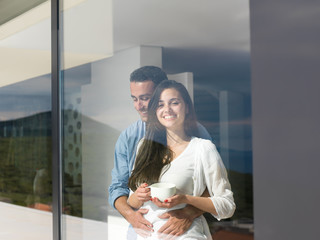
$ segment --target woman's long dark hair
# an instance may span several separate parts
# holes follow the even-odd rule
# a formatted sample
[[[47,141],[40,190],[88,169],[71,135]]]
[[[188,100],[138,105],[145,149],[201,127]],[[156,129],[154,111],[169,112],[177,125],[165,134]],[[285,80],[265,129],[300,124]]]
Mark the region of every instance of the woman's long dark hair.
[[[161,125],[157,118],[156,113],[158,107],[161,94],[165,89],[174,89],[179,92],[186,106],[186,114],[184,122],[184,129],[187,136],[198,136],[198,130],[196,120],[196,116],[191,99],[186,89],[182,84],[172,80],[165,80],[160,83],[155,90],[150,100],[148,107],[148,121],[146,125],[146,133],[145,138],[138,151],[135,162],[134,169],[129,179],[128,185],[134,192],[140,184],[145,182],[150,185],[158,181],[162,170],[164,166],[169,165],[173,158],[171,150],[167,146],[167,139],[165,127]]]

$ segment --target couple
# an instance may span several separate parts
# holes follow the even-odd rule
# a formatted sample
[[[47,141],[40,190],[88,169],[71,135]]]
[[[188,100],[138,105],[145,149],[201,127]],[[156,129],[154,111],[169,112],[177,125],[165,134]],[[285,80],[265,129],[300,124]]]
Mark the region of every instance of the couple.
[[[201,125],[197,124],[194,111],[190,97],[184,86],[174,81],[163,80],[166,76],[156,84],[151,80],[155,74],[143,77],[145,81],[132,81],[136,72],[131,75],[131,93],[135,106],[144,122],[139,121],[121,134],[116,146],[116,152],[115,167],[112,172],[112,183],[109,189],[109,199],[111,204],[131,223],[138,234],[138,238],[147,238],[152,239],[178,237],[182,239],[211,239],[209,229],[202,213],[209,212],[218,219],[231,217],[235,208],[233,197],[225,168],[215,147],[210,141],[197,137],[204,136],[205,130]],[[177,185],[177,194],[163,202],[156,199],[151,199],[148,185],[156,182],[170,182]],[[140,124],[144,125],[147,120],[147,129],[137,133]],[[133,192],[128,199],[128,185]],[[159,71],[162,69],[152,67],[144,67]],[[140,141],[138,150],[132,148]],[[128,153],[130,148],[134,151],[129,157]],[[125,156],[128,159],[124,161],[118,160]],[[131,155],[135,155],[136,150],[138,155],[132,159]],[[134,212],[132,208],[140,210]],[[147,108],[145,103],[149,103]]]

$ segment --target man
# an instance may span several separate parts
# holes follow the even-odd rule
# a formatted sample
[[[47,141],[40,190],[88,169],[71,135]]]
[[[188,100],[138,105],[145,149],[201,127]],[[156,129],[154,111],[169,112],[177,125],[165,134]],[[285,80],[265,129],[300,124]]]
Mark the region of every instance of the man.
[[[130,76],[130,86],[131,96],[135,108],[140,116],[139,120],[131,125],[120,134],[115,147],[115,157],[114,168],[112,171],[112,182],[109,188],[109,203],[120,212],[121,215],[130,223],[137,233],[143,236],[148,236],[152,228],[152,224],[142,216],[148,212],[145,208],[135,212],[127,203],[127,199],[129,194],[128,183],[129,176],[133,167],[136,154],[136,149],[138,142],[145,136],[145,123],[147,119],[148,104],[155,88],[160,82],[167,79],[167,75],[160,68],[153,66],[145,66],[133,71]],[[188,206],[183,209],[175,210],[171,211],[160,216],[160,218],[168,218],[167,223],[159,230],[159,234],[169,234],[177,237],[187,231],[195,218],[203,214],[203,212],[191,206]],[[206,139],[211,139],[210,135],[202,125],[198,124],[200,136]],[[128,231],[128,239],[134,239],[135,235],[133,231]]]

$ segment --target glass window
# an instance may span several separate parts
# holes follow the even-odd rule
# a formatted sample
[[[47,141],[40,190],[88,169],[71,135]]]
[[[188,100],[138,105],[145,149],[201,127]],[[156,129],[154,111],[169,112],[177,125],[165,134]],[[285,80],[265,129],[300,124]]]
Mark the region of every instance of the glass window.
[[[228,239],[231,234],[253,239],[252,163],[251,136],[250,52],[249,45],[249,10],[248,1],[201,1],[201,3],[193,1],[134,1],[78,0],[76,4],[67,6],[68,1],[64,1],[62,29],[63,83],[63,187],[64,239],[69,239],[78,234],[88,239],[126,239],[129,224],[108,202],[109,193],[108,189],[111,183],[111,171],[114,166],[114,153],[117,140],[121,132],[140,118],[133,106],[129,85],[130,73],[140,67],[148,65],[158,66],[168,74],[169,79],[180,81],[186,85],[193,100],[198,120],[208,131],[221,156],[231,183],[237,208],[232,218],[218,221],[209,214],[205,214],[213,237],[220,239]]]
[[[52,198],[51,163],[51,82],[50,9],[50,1],[1,1],[0,6],[0,103],[0,214],[1,225],[0,230],[1,239],[52,239],[52,215],[51,210]]]

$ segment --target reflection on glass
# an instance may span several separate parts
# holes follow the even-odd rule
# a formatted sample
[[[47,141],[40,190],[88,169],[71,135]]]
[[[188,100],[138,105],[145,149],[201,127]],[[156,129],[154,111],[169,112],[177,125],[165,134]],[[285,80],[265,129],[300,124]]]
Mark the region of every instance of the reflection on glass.
[[[0,239],[52,239],[52,218],[51,207],[52,203],[51,150],[51,79],[50,70],[51,66],[50,39],[50,1],[41,0],[21,1],[1,1],[0,28],[0,164],[0,219],[1,223],[0,230]],[[40,225],[43,231],[38,231]]]
[[[0,123],[1,155],[1,169],[0,176],[1,182],[0,193],[3,201],[25,206],[50,210],[51,196],[51,105],[49,88],[50,90],[50,76],[32,79],[0,88],[0,105],[1,119]],[[43,91],[39,91],[40,85]]]
[[[112,14],[112,0],[78,0],[74,1],[64,0],[62,8],[62,37],[61,46],[63,86],[63,104],[62,108],[63,130],[62,148],[63,152],[63,212],[64,216],[63,221],[65,240],[73,237],[72,227],[75,220],[80,228],[77,234],[87,236],[91,239],[106,239],[108,228],[105,223],[107,219],[106,200],[107,168],[103,166],[107,158],[104,152],[107,135],[96,121],[92,117],[84,112],[84,107],[95,108],[86,102],[87,97],[86,90],[93,80],[92,67],[91,63],[113,55]],[[94,222],[95,228],[86,227]]]
[[[40,77],[5,86],[0,88],[0,195],[0,201],[7,203],[45,211],[51,211],[52,195],[51,158],[51,108],[50,85],[50,75]],[[21,217],[21,221],[25,222],[23,216],[30,214],[32,219],[36,220],[39,216],[31,214],[32,212],[23,213],[24,209],[14,215],[8,217]],[[48,229],[51,229],[51,217],[49,216],[42,220],[47,223]],[[41,235],[44,239],[52,236],[49,230],[48,235]],[[12,224],[9,229],[14,229],[16,225]],[[1,207],[11,208],[13,206],[7,205]]]
[[[247,2],[233,4],[210,2],[192,5],[192,1],[175,1],[165,6],[162,1],[154,1],[150,5],[143,1],[113,1],[112,9],[105,4],[109,1],[89,0],[76,7],[77,11],[64,12],[63,34],[64,33],[62,53],[65,65],[63,67],[63,170],[64,174],[63,189],[64,197],[63,210],[65,214],[75,216],[83,224],[88,224],[88,219],[93,220],[96,226],[102,226],[93,233],[83,226],[82,233],[88,235],[96,234],[96,239],[116,239],[125,238],[129,224],[120,214],[107,203],[108,195],[107,189],[111,182],[111,171],[114,159],[114,147],[120,133],[139,118],[132,105],[129,88],[129,76],[133,70],[143,65],[155,65],[163,68],[173,79],[188,76],[186,81],[192,80],[191,92],[199,122],[206,127],[219,151],[227,168],[237,208],[233,218],[223,221],[218,221],[206,215],[213,236],[219,239],[228,239],[228,234],[239,234],[253,240],[252,162],[251,141],[251,107],[248,9]],[[96,22],[84,23],[88,12],[95,13],[92,20],[100,19]],[[65,234],[67,240],[71,224],[66,220]],[[77,52],[79,59],[71,57],[70,52]],[[112,55],[107,48],[114,41]],[[112,20],[111,32],[110,28],[109,16]],[[82,22],[73,26],[77,19]],[[100,57],[94,53],[103,53]],[[181,9],[181,15],[176,9]]]
[[[135,69],[143,65],[154,65],[162,67],[166,72],[176,77],[180,74],[190,76],[194,87],[190,87],[199,121],[207,128],[220,152],[229,173],[229,178],[232,185],[237,209],[232,219],[219,222],[207,216],[213,236],[220,239],[228,239],[228,234],[243,234],[249,239],[253,239],[252,188],[252,172],[250,92],[248,1],[209,1],[199,4],[194,1],[173,1],[165,5],[163,1],[154,1],[150,5],[148,1],[74,0],[63,0],[62,40],[63,72],[63,140],[63,210],[66,227],[63,232],[66,239],[72,239],[73,234],[81,234],[89,239],[114,239],[125,237],[128,224],[118,212],[107,204],[108,194],[107,189],[111,181],[111,170],[113,166],[114,145],[121,131],[138,119],[130,98],[129,75]],[[0,40],[0,198],[1,216],[10,216],[14,210],[25,213],[37,213],[39,209],[48,214],[51,208],[51,140],[50,65],[50,20],[41,15],[30,27],[24,25],[12,30]],[[33,1],[33,3],[42,3],[40,12],[50,15],[50,1]],[[42,218],[30,217],[30,227],[37,227],[44,222]],[[51,215],[46,215],[47,226],[51,231]],[[81,231],[73,231],[72,226],[82,227]],[[21,221],[20,226],[25,226],[29,221]],[[47,230],[49,238],[53,235]],[[7,215],[3,214],[10,208]],[[11,208],[18,205],[23,207]]]
[[[64,70],[64,94],[63,119],[65,119],[63,127],[64,131],[63,140],[63,151],[65,152],[63,160],[63,173],[64,181],[63,190],[64,194],[63,199],[63,212],[70,215],[82,217],[82,183],[81,179],[82,177],[81,156],[80,151],[81,153],[82,145],[80,139],[82,134],[81,127],[82,116],[78,113],[81,112],[81,107],[79,99],[81,99],[81,87],[82,83],[77,79],[80,82],[75,81],[71,83],[69,79],[69,72]]]
[[[235,214],[230,220],[218,222],[206,214],[208,221],[211,225],[212,232],[219,238],[221,233],[226,235],[224,239],[228,239],[228,232],[241,232],[241,235],[246,234],[251,237],[253,232],[253,199],[252,170],[252,157],[251,114],[251,101],[249,69],[249,63],[247,66],[247,72],[243,73],[244,80],[242,82],[242,90],[233,85],[225,86],[223,90],[217,91],[222,86],[217,82],[206,80],[201,80],[196,82],[195,97],[195,107],[199,121],[207,128],[213,138],[213,141],[216,145],[227,168],[229,177],[237,207]]]

